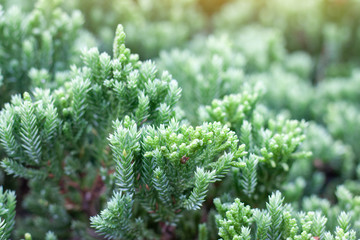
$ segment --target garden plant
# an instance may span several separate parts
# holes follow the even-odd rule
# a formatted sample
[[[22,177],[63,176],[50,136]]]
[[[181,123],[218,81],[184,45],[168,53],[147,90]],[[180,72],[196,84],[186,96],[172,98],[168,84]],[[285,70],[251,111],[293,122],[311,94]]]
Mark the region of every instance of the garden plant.
[[[267,240],[360,240],[360,4],[357,0],[109,0],[0,0],[0,240],[63,240],[130,239]]]

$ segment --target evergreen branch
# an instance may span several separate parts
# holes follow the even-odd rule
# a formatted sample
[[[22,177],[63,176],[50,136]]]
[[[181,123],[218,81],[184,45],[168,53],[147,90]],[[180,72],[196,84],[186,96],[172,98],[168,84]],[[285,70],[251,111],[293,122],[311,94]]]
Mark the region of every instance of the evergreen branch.
[[[14,230],[15,222],[15,214],[16,202],[15,193],[11,191],[5,190],[7,191],[4,191],[2,185],[0,188],[0,218],[1,222],[0,231],[0,239],[9,239],[13,230]]]
[[[31,163],[36,164],[40,164],[42,151],[41,144],[41,140],[37,123],[33,106],[30,101],[30,96],[27,92],[24,95],[24,101],[21,105],[19,115],[20,115],[21,125],[20,135],[22,144],[21,144]]]
[[[140,126],[145,122],[150,115],[149,116],[149,111],[150,105],[149,107],[150,102],[149,98],[145,94],[145,93],[141,91],[138,96],[138,107],[135,113],[135,115],[136,123]]]
[[[257,185],[257,173],[258,157],[252,154],[250,154],[249,158],[245,158],[244,162],[246,165],[243,169],[242,171],[241,184],[243,188],[243,192],[250,198],[254,192]]]
[[[116,30],[115,37],[113,45],[113,54],[114,58],[119,59],[120,59],[127,56],[129,54],[129,50],[125,48],[125,38],[126,36],[124,32],[123,27],[122,25],[118,25],[117,29]]]
[[[83,79],[79,77],[80,78],[77,78],[72,81],[72,85],[73,95],[71,107],[72,107],[71,111],[73,116],[73,119],[76,125],[80,125],[81,126],[80,124],[83,120],[88,107],[88,93],[90,90],[90,81],[87,79]]]
[[[1,219],[0,220],[1,220],[0,225],[0,239],[3,240],[7,240],[6,234],[5,230],[6,232],[6,228],[7,226],[5,220]]]
[[[256,239],[266,239],[268,235],[268,231],[270,227],[271,222],[271,218],[270,214],[264,211],[261,211],[257,209],[256,208],[253,212],[253,221],[256,222],[257,226],[256,235],[255,234]]]
[[[130,193],[134,193],[135,189],[134,182],[135,180],[133,167],[134,163],[134,157],[137,151],[139,151],[139,144],[140,134],[137,130],[137,126],[134,121],[130,121],[128,117],[122,122],[117,121],[114,123],[115,133],[110,135],[109,140],[111,144],[110,146],[113,152],[114,159],[116,163],[116,177],[118,181],[119,190]]]
[[[22,150],[20,145],[16,140],[14,134],[13,135],[14,129],[15,115],[10,107],[10,105],[6,105],[6,107],[1,111],[0,116],[0,141],[8,156],[21,161],[22,159]]]
[[[275,240],[281,238],[281,233],[280,229],[283,221],[282,213],[283,209],[284,209],[282,204],[284,199],[282,197],[280,192],[277,192],[269,197],[269,201],[266,205],[271,218],[271,222],[268,234],[268,237],[273,240]]]
[[[48,174],[42,170],[29,168],[26,167],[16,161],[6,158],[1,162],[1,166],[8,174],[13,175],[16,177],[20,177],[28,179],[33,179],[44,180],[47,176],[48,178]]]
[[[161,168],[157,167],[154,172],[153,177],[153,181],[154,187],[156,190],[158,194],[159,198],[165,206],[171,207],[171,199],[170,195],[171,189],[169,189],[170,187],[169,182],[164,172]]]
[[[100,234],[105,235],[106,238],[111,239],[135,239],[134,231],[137,229],[132,229],[131,225],[132,207],[133,203],[132,196],[128,194],[122,194],[117,191],[107,205],[107,208],[98,215],[90,218],[91,224]]]
[[[216,175],[215,171],[210,172],[206,170],[205,172],[203,168],[197,168],[195,174],[195,185],[189,197],[184,201],[183,205],[186,209],[191,210],[195,210],[200,208],[205,199],[208,189],[207,189],[210,182],[214,181],[215,173]]]
[[[351,217],[347,214],[345,212],[341,212],[339,216],[338,217],[338,224],[339,226],[345,233],[349,231],[351,226],[350,223],[350,221]]]

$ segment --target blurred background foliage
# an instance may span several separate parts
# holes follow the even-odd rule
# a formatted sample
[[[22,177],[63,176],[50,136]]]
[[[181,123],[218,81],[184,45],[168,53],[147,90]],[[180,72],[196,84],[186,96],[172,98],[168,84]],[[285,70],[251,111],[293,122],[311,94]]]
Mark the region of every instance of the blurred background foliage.
[[[360,1],[356,0],[127,0],[39,0],[0,0],[0,106],[9,101],[10,95],[38,87],[54,88],[71,79],[70,65],[81,64],[80,53],[82,49],[98,46],[101,51],[111,52],[115,28],[119,23],[123,24],[126,34],[126,46],[143,59],[153,59],[161,71],[167,70],[183,89],[178,110],[183,119],[193,125],[201,124],[205,120],[213,120],[205,113],[214,106],[213,99],[218,99],[224,105],[230,94],[245,95],[250,92],[259,93],[250,112],[242,118],[241,122],[233,122],[225,117],[232,113],[225,106],[223,123],[236,130],[241,128],[244,119],[253,124],[258,123],[256,116],[263,116],[259,129],[269,129],[268,120],[280,115],[285,119],[308,120],[308,126],[303,128],[306,136],[298,150],[302,152],[312,152],[311,156],[298,158],[291,163],[286,173],[281,172],[284,180],[275,184],[283,192],[286,202],[290,202],[299,210],[321,210],[328,219],[328,226],[334,228],[339,211],[349,211],[357,220],[360,215],[360,144],[360,29]],[[180,239],[187,239],[197,233],[197,227],[189,226],[189,218],[199,223],[207,221],[209,226],[215,224],[212,199],[227,191],[233,183],[229,180],[219,186],[212,186],[209,199],[205,204],[204,212],[191,215],[179,223],[179,229],[186,229],[177,233]],[[21,188],[24,183],[10,184],[1,172],[1,180],[13,188]],[[236,191],[232,196],[222,196],[226,201],[239,195]],[[354,224],[355,230],[360,234],[360,224],[358,220]],[[263,197],[258,205],[265,204],[267,197]],[[243,98],[241,104],[246,105],[250,100]],[[209,230],[209,236],[217,235]]]

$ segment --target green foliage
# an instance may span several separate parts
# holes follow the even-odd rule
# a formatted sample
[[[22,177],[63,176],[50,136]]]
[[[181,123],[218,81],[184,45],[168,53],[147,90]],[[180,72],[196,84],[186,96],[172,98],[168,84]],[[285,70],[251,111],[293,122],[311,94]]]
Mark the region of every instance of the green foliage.
[[[29,72],[32,68],[41,69],[49,74],[49,80],[53,80],[57,72],[65,70],[78,59],[75,58],[79,51],[75,41],[79,38],[79,30],[82,26],[83,20],[82,16],[79,11],[74,11],[69,15],[59,8],[60,1],[51,1],[39,0],[36,4],[34,9],[29,13],[25,13],[15,6],[4,9],[0,4],[0,58],[2,87],[0,83],[1,106],[8,101],[11,95],[17,93],[21,93],[28,90],[32,86]]]
[[[131,195],[121,195],[121,193],[116,193],[113,197],[108,203],[106,209],[102,211],[100,216],[96,216],[91,219],[92,225],[100,232],[104,234],[106,238],[113,239],[130,239],[134,238],[136,232],[136,228],[134,228],[135,223],[131,223],[133,201]]]
[[[273,0],[202,0],[122,1],[0,0],[0,154],[1,160],[0,239],[195,239],[264,239],[311,240],[357,239],[360,235],[360,203],[359,100],[359,5],[357,1],[306,0],[301,2]],[[105,53],[95,48],[85,49],[81,55],[78,49],[92,45],[92,33]],[[16,189],[18,203],[15,227],[15,193],[4,189]],[[158,56],[157,63],[138,60]],[[127,36],[121,25],[114,31],[119,22],[125,25]]]
[[[183,96],[180,100],[180,106],[184,109],[186,117],[194,124],[200,124],[197,112],[198,108],[203,105],[209,105],[215,99],[220,99],[227,95],[240,93],[246,90],[251,93],[254,87],[264,86],[266,90],[264,94],[264,104],[277,111],[287,108],[291,110],[294,117],[310,115],[309,110],[309,105],[313,95],[311,85],[301,78],[310,76],[312,69],[312,60],[307,54],[297,53],[288,54],[281,33],[273,29],[252,26],[240,30],[232,35],[225,33],[211,35],[206,38],[198,37],[189,43],[188,48],[183,50],[176,49],[168,52],[162,52],[158,61],[160,68],[169,70],[178,81],[180,86],[184,89]],[[296,84],[300,89],[291,87]]]
[[[359,219],[360,215],[360,201],[359,193],[355,191],[355,194],[350,191],[350,187],[341,185],[336,189],[337,204],[331,205],[329,201],[325,199],[321,199],[316,196],[312,196],[304,199],[302,203],[302,208],[307,211],[320,211],[328,218],[327,225],[328,229],[337,230],[336,224],[337,222],[337,218],[341,216],[342,220],[339,220],[339,224],[341,228],[346,230],[351,224],[359,237],[360,230],[360,223]],[[345,211],[348,215],[344,215]],[[341,224],[346,226],[341,227]]]
[[[182,45],[204,26],[204,16],[199,7],[196,0],[158,0],[147,1],[143,0],[137,1],[128,0],[116,1],[111,0],[101,1],[90,1],[78,0],[67,4],[73,5],[70,7],[79,9],[84,13],[87,20],[85,27],[95,34],[99,38],[100,44],[104,50],[108,51],[111,49],[110,44],[113,38],[113,30],[119,22],[126,28],[128,37],[127,46],[135,52],[140,54],[142,58],[146,59],[157,56],[160,50]]]
[[[244,28],[237,32],[230,38],[233,39],[234,48],[238,52],[242,53],[246,60],[246,72],[261,72],[269,69],[273,64],[285,61],[286,54],[286,50],[284,44],[283,36],[280,32],[275,29],[258,27],[259,26],[251,26]]]
[[[36,178],[43,179],[47,176],[46,172],[58,175],[57,173],[50,170],[55,168],[58,164],[56,155],[52,152],[54,145],[53,139],[55,139],[58,133],[60,122],[57,116],[57,110],[53,104],[53,99],[50,95],[50,91],[42,91],[38,90],[35,94],[33,102],[28,94],[24,94],[24,99],[17,97],[13,99],[12,104],[18,107],[13,107],[8,103],[1,112],[0,136],[2,145],[9,158],[5,159],[1,164],[7,173],[20,177],[31,179]]]
[[[116,179],[117,189],[122,192],[114,194],[113,199],[108,202],[108,207],[97,216],[92,218],[92,225],[102,234],[111,238],[125,238],[130,239],[142,237],[141,233],[135,231],[137,219],[131,218],[133,201],[138,202],[155,221],[160,221],[170,225],[178,222],[183,210],[198,210],[205,200],[209,184],[221,180],[232,166],[237,166],[239,157],[245,154],[243,145],[238,147],[238,140],[233,132],[217,123],[209,123],[195,128],[185,125],[181,125],[172,119],[168,127],[161,125],[157,128],[148,125],[138,131],[135,121],[125,118],[123,122],[114,122],[115,132],[109,137],[116,164]]]
[[[348,76],[328,77],[321,81],[316,88],[316,98],[313,102],[312,108],[316,119],[322,119],[327,111],[328,105],[341,101],[350,103],[358,105],[360,97],[359,92],[359,73],[357,69],[354,69]]]
[[[274,27],[283,32],[288,44],[288,49],[295,50],[303,50],[317,55],[321,55],[321,61],[326,63],[347,59],[350,57],[358,57],[354,53],[354,48],[349,46],[359,41],[358,28],[357,24],[359,17],[357,14],[360,6],[357,1],[347,1],[343,2],[323,0],[307,0],[300,3],[295,1],[288,1],[284,4],[282,0],[258,1],[237,0],[231,2],[223,7],[214,18],[214,24],[217,30],[232,32],[244,26],[254,23],[264,26]]]
[[[51,231],[47,233],[45,237],[45,240],[57,240],[58,239],[53,232],[52,233]]]
[[[274,111],[279,112],[285,109],[290,112],[291,116],[297,119],[304,119],[308,120],[312,119],[313,115],[311,111],[311,107],[315,101],[314,96],[316,92],[311,85],[311,83],[307,82],[296,74],[297,73],[290,72],[279,66],[275,66],[267,72],[259,74],[254,74],[252,78],[256,79],[264,84],[266,91],[263,98],[264,104]],[[292,87],[296,85],[296,88]]]
[[[280,192],[275,192],[270,196],[265,209],[261,210],[256,208],[252,209],[237,199],[232,203],[226,203],[222,204],[220,200],[216,199],[214,203],[219,213],[217,217],[217,224],[219,228],[219,234],[222,239],[260,239],[258,240],[273,239],[304,240],[311,240],[316,238],[329,240],[332,239],[356,239],[356,232],[352,230],[350,221],[351,215],[341,212],[337,220],[338,224],[334,233],[326,231],[326,225],[327,219],[319,212],[307,211],[309,212],[297,212],[292,209],[291,206],[283,203],[284,199]]]
[[[206,228],[206,224],[200,224],[199,227],[199,234],[198,239],[200,240],[204,240],[208,239],[208,233]]]
[[[9,190],[4,191],[2,185],[0,188],[0,239],[2,240],[9,239],[14,228],[15,222],[15,210],[16,204],[15,193],[12,191],[7,191]]]
[[[322,192],[329,194],[334,191],[340,181],[353,177],[356,166],[355,157],[353,152],[351,146],[345,144],[341,141],[336,139],[327,131],[325,127],[315,123],[316,122],[310,122],[308,127],[305,132],[306,138],[301,147],[303,151],[311,151],[313,156],[302,161],[296,161],[290,171],[289,177],[290,183],[287,183],[285,187],[287,190],[283,193],[289,201],[296,201],[301,198],[302,195],[318,194]],[[331,176],[333,183],[328,184],[326,181]]]
[[[217,38],[213,36],[206,39],[200,38],[193,42],[190,49],[182,50],[173,50],[169,52],[162,52],[158,63],[160,68],[166,69],[172,73],[178,81],[180,86],[184,89],[180,103],[180,105],[185,112],[186,117],[191,123],[196,124],[202,123],[200,122],[197,115],[198,106],[210,104],[213,99],[217,98],[221,98],[228,94],[240,91],[243,81],[243,70],[245,62],[242,54],[234,53],[231,47],[232,42],[226,37]],[[205,46],[202,45],[205,40]]]
[[[245,199],[251,203],[258,205],[264,202],[268,195],[275,190],[279,188],[281,183],[287,178],[290,169],[293,163],[309,157],[309,152],[302,151],[298,151],[300,144],[305,140],[304,130],[306,126],[305,122],[301,122],[294,120],[288,120],[284,116],[280,115],[273,119],[266,120],[266,113],[256,109],[256,104],[259,98],[259,92],[254,91],[252,94],[245,92],[242,94],[226,96],[223,100],[214,100],[211,106],[207,106],[202,119],[209,121],[218,121],[228,126],[235,131],[240,140],[240,144],[245,144],[248,154],[243,160],[245,166],[242,170],[234,169],[233,174],[235,189],[238,194],[243,194]]]
[[[338,101],[338,102],[333,104],[329,104],[327,113],[325,117],[325,120],[328,126],[330,132],[336,137],[351,145],[355,152],[358,157],[360,152],[358,148],[358,144],[360,140],[359,137],[359,129],[357,123],[360,119],[360,113],[357,106],[347,103]],[[348,126],[345,128],[340,126]]]
[[[99,200],[100,194],[105,190],[105,184],[96,168],[104,167],[103,173],[111,191],[111,181],[106,174],[115,168],[121,173],[120,165],[116,164],[116,160],[120,155],[114,151],[115,164],[111,160],[110,152],[106,148],[107,142],[106,138],[111,130],[113,120],[124,118],[126,114],[132,116],[139,127],[149,124],[159,125],[161,123],[166,124],[175,114],[173,109],[180,96],[180,90],[175,82],[168,73],[164,72],[159,78],[155,65],[149,61],[143,63],[138,60],[138,56],[131,54],[124,44],[125,34],[119,25],[114,42],[114,56],[113,60],[106,54],[99,54],[98,49],[91,49],[83,53],[84,68],[73,68],[71,83],[67,82],[53,91],[37,89],[31,94],[25,93],[23,99],[19,96],[14,96],[10,104],[6,104],[0,115],[0,141],[7,155],[1,164],[7,173],[30,180],[29,185],[32,192],[27,197],[24,202],[25,207],[35,215],[36,221],[31,221],[31,216],[23,222],[31,226],[38,231],[31,236],[35,238],[41,238],[50,228],[58,237],[66,238],[75,233],[65,231],[78,219],[95,215],[95,205]],[[71,221],[69,211],[75,211],[77,216]],[[54,222],[50,225],[48,221],[50,217]],[[41,180],[47,182],[39,186]],[[92,194],[90,200],[86,194]],[[19,235],[25,233],[20,230]],[[111,144],[113,151],[115,146]]]

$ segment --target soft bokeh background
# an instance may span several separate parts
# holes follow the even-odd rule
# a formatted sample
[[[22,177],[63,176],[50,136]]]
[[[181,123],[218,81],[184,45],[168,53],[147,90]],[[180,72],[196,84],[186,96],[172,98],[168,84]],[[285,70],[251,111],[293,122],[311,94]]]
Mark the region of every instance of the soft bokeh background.
[[[342,194],[360,196],[360,1],[354,0],[136,0],[0,0],[0,107],[9,101],[12,94],[19,93],[39,87],[57,88],[71,79],[70,68],[73,64],[81,65],[80,53],[82,49],[96,46],[112,55],[112,43],[116,27],[119,23],[123,24],[126,34],[126,45],[143,60],[150,59],[156,62],[160,70],[168,70],[183,89],[178,111],[184,119],[195,126],[206,119],[206,105],[211,105],[214,99],[221,99],[230,94],[241,94],[255,92],[259,94],[256,107],[265,117],[281,115],[289,119],[306,120],[310,124],[306,129],[306,139],[301,146],[302,151],[312,151],[312,156],[294,162],[282,188],[287,201],[300,209],[311,210],[320,209],[330,218],[328,225],[333,226],[337,215],[342,210],[351,211],[354,227],[360,234],[360,200],[346,202],[340,198]],[[179,239],[189,239],[197,234],[198,229],[185,221],[180,223]],[[2,173],[1,180],[6,187],[19,189],[19,202],[27,190],[22,181],[17,183]],[[220,192],[226,192],[226,183],[221,191],[214,187],[210,193],[216,197]],[[200,215],[191,215],[197,223],[202,221]],[[227,119],[224,124],[231,125],[231,121]],[[213,203],[207,202],[209,208]]]

